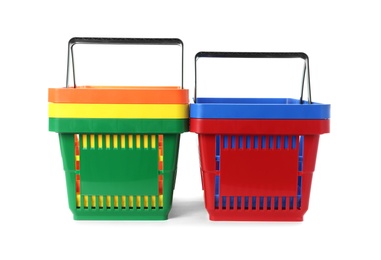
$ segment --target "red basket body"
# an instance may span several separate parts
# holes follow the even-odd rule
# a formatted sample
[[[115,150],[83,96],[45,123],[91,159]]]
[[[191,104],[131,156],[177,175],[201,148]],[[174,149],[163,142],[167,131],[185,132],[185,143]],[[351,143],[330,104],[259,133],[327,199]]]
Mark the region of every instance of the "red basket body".
[[[312,178],[314,172],[320,134],[329,132],[329,120],[259,120],[191,119],[190,131],[198,133],[202,183],[205,205],[211,220],[301,221],[308,208]]]

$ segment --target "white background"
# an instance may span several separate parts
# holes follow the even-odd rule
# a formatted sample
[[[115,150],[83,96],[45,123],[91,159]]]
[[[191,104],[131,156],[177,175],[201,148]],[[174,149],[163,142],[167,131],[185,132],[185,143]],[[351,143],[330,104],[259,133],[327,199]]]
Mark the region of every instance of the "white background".
[[[1,80],[0,109],[1,113],[0,246],[0,259],[197,259],[208,259],[347,259],[381,259],[380,240],[381,224],[380,201],[381,195],[379,103],[381,46],[379,35],[381,22],[380,9],[376,1],[313,1],[262,1],[181,1],[14,1],[0,4],[1,41],[0,70]],[[194,55],[199,51],[302,51],[310,56],[312,96],[314,101],[331,104],[331,133],[321,136],[309,207],[302,223],[245,222],[210,222],[204,206],[199,171],[196,133],[182,134],[178,166],[178,174],[172,209],[168,220],[159,222],[100,222],[74,221],[67,204],[66,187],[57,134],[48,131],[47,100],[48,88],[63,87],[65,83],[67,43],[73,36],[84,37],[177,37],[185,43],[184,87],[189,89],[192,97],[194,82]],[[247,95],[256,95],[254,88],[247,87]]]

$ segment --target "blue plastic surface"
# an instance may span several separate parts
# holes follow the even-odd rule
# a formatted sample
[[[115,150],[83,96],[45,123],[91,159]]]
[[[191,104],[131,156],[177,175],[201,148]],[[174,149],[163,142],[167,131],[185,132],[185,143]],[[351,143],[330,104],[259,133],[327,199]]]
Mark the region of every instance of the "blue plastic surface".
[[[314,103],[310,104],[305,100],[301,105],[299,99],[283,98],[197,98],[195,103],[190,105],[190,118],[213,119],[330,119],[330,105],[326,104]]]

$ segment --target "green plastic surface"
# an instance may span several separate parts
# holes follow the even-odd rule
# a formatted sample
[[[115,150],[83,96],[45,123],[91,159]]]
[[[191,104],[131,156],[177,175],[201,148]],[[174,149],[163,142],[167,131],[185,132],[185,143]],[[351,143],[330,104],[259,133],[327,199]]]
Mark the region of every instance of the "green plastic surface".
[[[159,160],[158,152],[159,142],[158,134],[152,133],[156,136],[155,144],[151,144],[152,139],[149,139],[148,144],[144,145],[142,139],[139,147],[135,143],[131,148],[127,145],[122,146],[119,137],[117,146],[114,146],[114,140],[111,136],[108,148],[105,144],[105,133],[99,134],[102,138],[102,145],[98,144],[97,133],[91,146],[88,139],[83,146],[83,136],[79,134],[80,169],[76,171],[75,142],[74,133],[59,133],[59,139],[64,170],[66,175],[66,182],[69,206],[76,220],[166,220],[171,208],[177,170],[177,163],[180,134],[163,134],[163,169],[159,170],[158,166]],[[82,195],[93,196],[134,196],[134,206],[122,208],[121,203],[116,207],[112,199],[110,207],[89,206],[85,207]],[[137,207],[136,196],[154,196],[159,197],[158,175],[163,175],[163,204],[160,208],[157,200],[154,208],[149,198],[147,207]],[[80,179],[81,204],[77,208],[76,177],[79,173]],[[130,133],[123,133],[126,137],[131,134],[136,140],[136,134]]]
[[[49,131],[61,133],[164,133],[181,133],[189,131],[189,119],[90,119],[58,118],[49,118]]]

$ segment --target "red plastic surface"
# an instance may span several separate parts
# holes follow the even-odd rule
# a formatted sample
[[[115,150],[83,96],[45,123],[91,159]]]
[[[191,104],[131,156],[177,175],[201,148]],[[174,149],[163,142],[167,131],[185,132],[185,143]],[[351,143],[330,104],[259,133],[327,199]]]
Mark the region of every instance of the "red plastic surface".
[[[308,208],[313,171],[314,172],[320,134],[329,132],[329,120],[213,120],[203,119],[199,120],[191,119],[190,130],[199,134],[199,147],[202,183],[206,208],[209,214],[210,220],[261,221],[301,221]],[[216,199],[216,175],[218,179],[218,199]],[[258,201],[262,200],[261,207]],[[225,203],[221,202],[225,197]],[[238,130],[243,132],[237,134]]]

